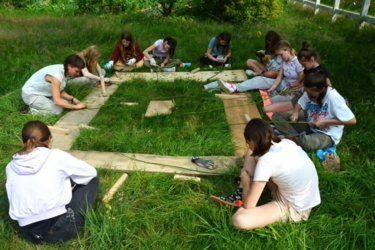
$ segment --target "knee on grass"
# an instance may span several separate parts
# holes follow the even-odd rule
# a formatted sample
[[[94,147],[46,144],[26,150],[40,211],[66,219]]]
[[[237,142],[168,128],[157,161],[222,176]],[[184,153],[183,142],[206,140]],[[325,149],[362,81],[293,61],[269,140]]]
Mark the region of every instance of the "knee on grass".
[[[248,215],[240,214],[239,215],[237,210],[237,213],[232,216],[232,222],[234,226],[238,229],[243,230],[248,230],[255,229],[254,225],[250,222],[249,221]],[[239,211],[241,209],[240,207]]]

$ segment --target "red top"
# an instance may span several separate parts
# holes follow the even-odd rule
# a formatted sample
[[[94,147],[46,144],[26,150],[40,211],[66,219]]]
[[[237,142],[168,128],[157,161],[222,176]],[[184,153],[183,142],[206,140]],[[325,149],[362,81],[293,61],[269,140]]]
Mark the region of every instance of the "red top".
[[[115,61],[113,62],[115,63],[120,60],[121,60],[120,55],[120,47],[119,49],[120,44],[118,41],[115,45],[113,52],[110,59],[111,60]],[[135,51],[137,55],[135,58],[137,62],[143,59],[143,54],[139,46],[138,42],[135,42]],[[132,59],[133,57],[134,56],[130,55],[130,46],[129,46],[125,49],[126,57],[125,55],[126,60]],[[122,63],[127,63],[125,62],[124,62]]]

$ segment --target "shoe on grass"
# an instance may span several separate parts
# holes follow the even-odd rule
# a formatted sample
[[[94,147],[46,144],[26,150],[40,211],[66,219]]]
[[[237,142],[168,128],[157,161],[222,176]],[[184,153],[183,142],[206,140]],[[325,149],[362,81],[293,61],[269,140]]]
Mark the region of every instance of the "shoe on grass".
[[[24,106],[19,109],[19,112],[22,114],[27,114],[31,112],[29,105],[25,104]]]
[[[163,68],[163,71],[166,72],[175,72],[176,70],[176,68],[174,67],[170,68]]]
[[[197,156],[193,156],[191,161],[197,165],[201,167],[204,167],[209,169],[212,170],[217,168],[217,165],[213,162],[215,161],[202,159]]]
[[[259,75],[257,73],[252,70],[249,69],[244,72],[249,76],[254,76]]]
[[[218,82],[221,89],[228,94],[232,94],[232,93],[236,92],[236,84],[232,83],[229,83],[221,79],[219,79]]]
[[[227,200],[222,200],[221,197],[215,196],[210,196],[208,200],[211,203],[217,206],[226,205],[234,207],[241,207],[243,204],[242,200],[238,200],[234,202],[226,201]]]

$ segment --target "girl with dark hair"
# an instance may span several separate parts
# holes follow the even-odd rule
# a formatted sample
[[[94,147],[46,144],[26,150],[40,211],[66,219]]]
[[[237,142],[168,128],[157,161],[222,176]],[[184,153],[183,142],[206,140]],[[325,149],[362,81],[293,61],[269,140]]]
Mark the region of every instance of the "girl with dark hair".
[[[175,66],[180,64],[181,61],[178,59],[171,59],[174,55],[177,44],[177,40],[171,37],[165,37],[167,38],[157,40],[154,44],[150,46],[142,52],[145,58],[144,65],[149,68],[153,71],[160,71],[161,69],[166,72],[175,72],[176,70]],[[153,55],[148,54],[152,51]]]
[[[63,65],[59,64],[47,66],[34,73],[27,81],[22,88],[22,98],[32,113],[48,113],[57,114],[62,112],[63,108],[74,109],[82,109],[86,108],[86,104],[82,103],[76,98],[64,91],[68,77],[76,77],[85,66],[84,61],[77,55],[71,55],[66,58]]]
[[[108,69],[113,68],[118,71],[130,71],[135,68],[139,68],[143,66],[143,54],[138,43],[135,39],[132,33],[128,31],[124,31],[121,35],[114,48],[109,62],[104,66]]]
[[[22,132],[23,148],[13,155],[13,160],[6,166],[6,187],[9,203],[9,214],[12,219],[18,221],[23,236],[28,240],[36,244],[41,243],[64,242],[76,236],[84,224],[86,212],[93,204],[97,194],[99,182],[95,168],[63,151],[49,148],[52,138],[51,133],[46,124],[40,121],[30,121],[24,125]]]
[[[268,31],[265,37],[265,50],[261,50],[256,52],[258,60],[250,59],[247,60],[246,64],[249,69],[250,70],[246,70],[246,74],[250,76],[254,76],[261,75],[268,78],[276,78],[278,74],[279,68],[280,70],[281,58],[275,54],[275,47],[278,42],[282,40],[281,36],[275,31],[271,30],[272,31]]]
[[[212,37],[209,42],[207,50],[205,56],[200,58],[200,62],[203,64],[216,65],[222,65],[229,62],[228,61],[228,60],[231,55],[232,44],[231,41],[231,34],[227,32],[223,32],[216,37]]]
[[[286,139],[281,140],[277,137],[269,124],[263,120],[259,119],[252,119],[245,128],[244,135],[248,149],[246,154],[243,168],[241,172],[241,188],[237,189],[236,194],[225,197],[210,196],[210,201],[217,203],[223,203],[238,207],[240,207],[233,216],[232,219],[234,226],[240,229],[248,230],[263,227],[278,221],[283,222],[291,221],[296,222],[308,219],[312,208],[321,203],[320,196],[317,172],[313,163],[306,153],[299,147],[291,141]],[[258,201],[266,185],[271,191],[272,201],[263,205],[257,206]]]
[[[323,71],[317,69],[317,72],[311,72],[305,76],[304,85],[304,93],[295,105],[292,114],[288,113],[278,112],[274,112],[272,119],[275,123],[276,128],[282,133],[287,136],[300,134],[305,131],[305,134],[297,136],[294,141],[297,145],[301,146],[303,150],[307,151],[328,148],[339,143],[343,133],[344,125],[351,125],[356,123],[356,119],[354,115],[347,105],[345,99],[334,89],[327,84],[326,76]],[[306,117],[297,116],[302,109],[305,113]],[[295,122],[297,123],[290,123],[290,121]],[[299,123],[300,120],[304,122]]]

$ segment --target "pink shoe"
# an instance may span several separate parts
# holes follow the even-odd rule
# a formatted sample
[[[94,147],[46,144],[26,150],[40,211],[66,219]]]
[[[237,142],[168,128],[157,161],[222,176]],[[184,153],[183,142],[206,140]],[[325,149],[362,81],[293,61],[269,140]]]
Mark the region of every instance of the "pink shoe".
[[[220,88],[224,91],[229,94],[231,94],[235,92],[236,92],[236,84],[232,83],[225,82],[224,80],[220,79],[218,81]]]

